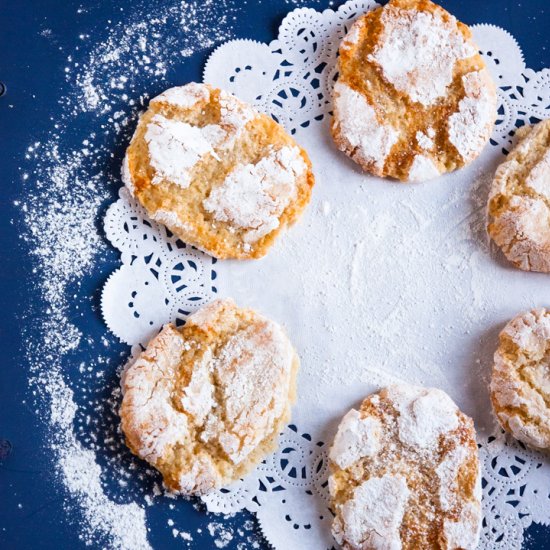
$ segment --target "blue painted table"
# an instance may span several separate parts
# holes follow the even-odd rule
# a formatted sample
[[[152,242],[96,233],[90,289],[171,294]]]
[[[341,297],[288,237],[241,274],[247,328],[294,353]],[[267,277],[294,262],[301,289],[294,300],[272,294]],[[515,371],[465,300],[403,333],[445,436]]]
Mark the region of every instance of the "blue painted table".
[[[67,84],[63,76],[67,55],[77,58],[86,52],[78,35],[91,34],[97,42],[105,38],[106,21],[122,21],[136,7],[120,0],[70,1],[30,1],[3,0],[0,9],[0,34],[2,49],[0,60],[0,80],[8,89],[0,100],[0,161],[3,190],[0,200],[0,236],[3,254],[0,270],[0,333],[3,360],[0,369],[0,549],[75,549],[86,547],[78,536],[79,517],[68,517],[63,508],[63,495],[53,476],[53,469],[43,426],[33,409],[27,382],[29,372],[24,353],[27,343],[22,337],[23,314],[43,315],[32,271],[33,265],[26,248],[18,239],[22,223],[13,204],[22,194],[22,169],[25,150],[35,137],[47,132]],[[494,23],[510,31],[519,41],[525,55],[527,66],[537,70],[550,65],[550,11],[545,0],[504,1],[444,0],[442,5],[466,23]],[[275,37],[278,25],[286,13],[296,6],[284,0],[234,2],[237,18],[232,24],[235,36],[268,42]],[[88,298],[82,300],[79,322],[90,336],[98,341],[107,331],[96,311],[98,292],[106,277],[117,265],[119,256],[113,249],[102,261],[100,267],[83,281],[82,294],[93,298],[91,306]],[[171,501],[160,499],[148,513],[153,548],[181,547],[166,527]],[[184,501],[177,503],[179,521],[183,521],[185,529],[194,533],[202,526],[202,534],[194,536],[193,548],[215,548],[205,526],[213,519]],[[211,50],[197,52],[167,77],[174,83],[200,79],[202,67]],[[534,525],[528,532],[525,548],[550,548],[550,529]],[[81,128],[71,128],[70,138],[75,145],[81,142],[83,133],[93,131],[93,121],[86,120]],[[113,357],[113,373],[124,347],[113,340],[109,349]],[[92,348],[77,351],[71,360],[84,361],[94,355]],[[250,534],[244,539],[235,531],[235,537],[226,548],[235,548],[245,540],[248,547],[251,543]],[[306,1],[301,4],[319,9],[336,5],[323,1]],[[244,513],[228,521],[234,526],[242,524],[250,515]],[[146,4],[150,10],[164,3],[151,0]],[[258,533],[255,538],[263,549],[268,547]],[[220,9],[213,8],[213,18],[222,14]],[[43,35],[44,29],[50,29],[48,41]]]

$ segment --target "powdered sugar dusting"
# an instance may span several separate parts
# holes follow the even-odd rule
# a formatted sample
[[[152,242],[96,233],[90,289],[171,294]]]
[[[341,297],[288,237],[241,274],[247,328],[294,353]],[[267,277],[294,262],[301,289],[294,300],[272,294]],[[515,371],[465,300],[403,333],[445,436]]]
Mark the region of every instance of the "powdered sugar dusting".
[[[543,196],[546,200],[550,200],[550,149],[548,149],[537,164],[533,167],[525,181],[525,185],[537,193]]]
[[[194,83],[190,83],[184,86],[170,88],[151,100],[151,104],[164,102],[186,109],[190,109],[201,101],[207,102],[210,98],[210,92],[208,87],[202,84]]]
[[[427,151],[431,150],[434,146],[434,142],[432,138],[436,135],[432,127],[425,133],[418,131],[416,134],[416,138],[418,143],[421,148]]]
[[[291,201],[297,196],[297,181],[306,171],[307,167],[297,147],[284,147],[263,158],[255,164],[239,165],[228,175],[221,185],[213,189],[208,198],[203,201],[204,208],[213,214],[214,219],[230,223],[235,227],[249,229],[244,237],[247,242],[252,243],[279,226],[279,217]]]
[[[409,446],[425,448],[437,444],[438,436],[453,430],[457,428],[459,424],[457,415],[458,409],[449,396],[440,390],[434,389],[425,389],[412,386],[399,385],[388,388],[388,396],[393,402],[399,412],[398,424],[399,428],[399,436],[402,442]]]
[[[486,143],[496,116],[496,101],[494,91],[489,88],[486,83],[486,69],[482,71],[469,73],[463,76],[462,79],[466,96],[459,103],[459,110],[449,117],[448,126],[449,141],[454,145],[465,161],[471,160],[477,156]]]
[[[145,137],[149,149],[150,163],[156,172],[152,180],[152,184],[158,184],[166,180],[174,183],[186,189],[191,183],[190,174],[192,168],[208,153],[217,158],[214,148],[215,144],[223,139],[224,131],[218,125],[208,125],[200,128],[181,121],[168,119],[161,115],[156,114],[148,125]]]
[[[267,319],[258,316],[245,327],[232,334],[216,348],[209,348],[191,364],[185,364],[191,371],[185,386],[180,388],[178,384],[184,350],[200,350],[202,343],[186,338],[186,334],[167,324],[128,368],[123,379],[124,398],[121,409],[122,427],[130,446],[143,458],[159,468],[165,474],[163,460],[174,455],[170,469],[175,470],[179,479],[176,489],[186,494],[203,493],[222,484],[222,472],[216,463],[216,458],[200,442],[222,449],[233,464],[241,464],[265,438],[270,436],[288,406],[292,371],[295,355],[290,343],[280,327]],[[237,315],[236,305],[230,300],[216,300],[189,317],[187,327],[197,326],[216,331],[224,329],[223,312]],[[178,461],[179,449],[191,446],[196,450],[192,460],[183,457]],[[180,394],[181,411],[174,404],[175,394]]]
[[[378,44],[369,58],[380,66],[386,79],[394,85],[396,89],[410,96],[413,101],[419,102],[426,106],[431,104],[445,93],[453,78],[453,68],[457,60],[475,55],[475,49],[465,41],[453,17],[447,23],[436,10],[434,14],[415,10],[404,10],[389,5],[383,9],[381,19],[384,29]]]
[[[334,87],[335,111],[335,122],[340,127],[343,136],[349,143],[352,149],[357,148],[357,153],[367,161],[373,162],[377,168],[381,168],[393,145],[398,140],[398,134],[395,129],[378,121],[375,110],[362,95],[345,84],[337,82]]]
[[[400,529],[406,506],[410,493],[406,481],[403,477],[386,474],[379,478],[372,478],[364,482],[355,489],[352,499],[348,501],[342,506],[341,515],[343,525],[336,524],[333,528],[333,533],[338,543],[342,544],[346,541],[351,544],[353,548],[385,548],[393,550],[401,549]]]
[[[468,503],[462,509],[458,521],[446,520],[444,526],[444,532],[447,544],[449,548],[456,548],[473,549],[477,548],[481,526],[481,513],[478,507],[472,503]]]
[[[123,410],[124,414],[123,421],[125,431],[138,432],[140,437],[131,437],[132,445],[139,444],[138,453],[144,459],[154,461],[162,457],[167,447],[171,447],[178,442],[185,443],[184,437],[188,430],[187,416],[173,407],[172,396],[174,381],[178,373],[184,342],[179,332],[167,325],[149,344],[147,348],[126,371],[123,380],[124,401]]]
[[[122,182],[126,187],[129,191],[131,196],[134,196],[135,188],[132,178],[129,165],[129,160],[127,155],[125,155],[123,161],[121,171],[121,178]]]
[[[508,322],[501,334],[501,343],[494,356],[494,364],[490,386],[494,409],[500,423],[519,440],[536,448],[545,449],[550,448],[550,436],[548,419],[550,415],[546,397],[550,392],[550,383],[546,358],[550,334],[550,314],[544,307],[521,314]],[[514,351],[509,352],[505,339],[511,340],[517,347]]]
[[[353,409],[345,415],[340,424],[332,446],[330,452],[330,459],[343,469],[347,468],[359,459],[374,455],[379,449],[381,444],[382,426],[379,420],[369,417],[363,419],[358,411]]]
[[[463,463],[469,456],[467,449],[462,446],[457,446],[447,454],[437,468],[436,471],[440,481],[440,487],[439,492],[441,509],[447,511],[456,505],[458,489],[457,482],[459,469]]]
[[[352,26],[349,31],[344,38],[342,42],[340,47],[345,49],[349,49],[358,42],[360,37],[362,28],[364,27],[364,23],[363,19],[358,19]]]
[[[241,134],[247,123],[257,117],[258,113],[249,105],[223,90],[221,90],[219,95],[220,113],[220,124],[227,129],[227,136],[222,147],[229,148]]]
[[[252,326],[239,332],[224,345],[212,365],[223,393],[224,412],[213,409],[205,425],[201,438],[205,441],[217,440],[234,464],[238,464],[247,458],[254,448],[272,431],[276,421],[281,417],[288,403],[291,370],[295,354],[287,338],[280,327],[265,319],[260,325]]]
[[[432,159],[423,155],[416,155],[409,169],[408,178],[410,182],[417,182],[426,181],[434,178],[440,175],[440,171]]]
[[[191,226],[181,221],[177,214],[173,211],[170,211],[162,209],[157,209],[151,216],[152,219],[167,226],[168,228],[177,229],[181,229],[185,231],[191,230]]]

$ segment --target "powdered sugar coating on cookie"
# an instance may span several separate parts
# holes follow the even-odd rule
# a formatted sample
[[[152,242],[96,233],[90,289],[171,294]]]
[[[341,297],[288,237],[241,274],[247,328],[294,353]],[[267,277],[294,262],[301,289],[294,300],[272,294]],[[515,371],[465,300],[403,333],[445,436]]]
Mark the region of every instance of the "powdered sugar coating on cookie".
[[[280,215],[297,193],[296,184],[307,168],[297,147],[284,147],[264,157],[256,164],[239,165],[228,175],[221,185],[213,189],[209,197],[203,201],[204,208],[213,215],[215,220],[227,222],[235,227],[247,229],[244,238],[246,242],[253,242],[278,227]]]
[[[483,71],[473,72],[466,74],[462,78],[465,93],[465,97],[459,101],[458,111],[449,117],[449,140],[456,148],[465,161],[471,161],[477,156],[489,138],[495,118],[495,109],[494,92],[485,84],[489,79],[488,73],[485,68]]]
[[[456,504],[458,489],[458,482],[459,468],[468,458],[468,451],[464,447],[458,446],[451,450],[449,454],[443,459],[437,467],[436,472],[440,482],[439,497],[442,510],[447,511],[452,509]]]
[[[128,367],[122,380],[123,398],[121,409],[122,427],[130,449],[162,472],[167,487],[185,494],[200,494],[222,486],[242,476],[258,463],[273,448],[280,430],[289,417],[289,407],[294,398],[294,386],[298,360],[288,339],[279,325],[249,310],[241,310],[230,300],[216,300],[190,317],[182,330],[168,324],[149,344],[144,352]]]
[[[409,550],[420,548],[476,549],[481,523],[481,479],[473,422],[461,412],[447,394],[439,390],[401,384],[389,387],[365,399],[359,411],[352,410],[342,420],[329,455],[331,472],[329,486],[334,513],[333,534],[338,543],[348,550],[398,548]]]
[[[543,308],[534,310],[518,316],[509,322],[500,334],[500,344],[495,354],[490,388],[494,412],[502,427],[523,443],[539,449],[550,449],[550,375],[548,367],[548,359],[550,352],[550,312]]]
[[[374,109],[361,94],[342,82],[336,82],[334,89],[334,100],[337,116],[335,123],[341,130],[347,142],[346,149],[353,155],[361,158],[379,168],[383,167],[385,160],[398,138],[398,133],[390,126],[381,123],[378,119]]]
[[[427,181],[440,175],[439,169],[432,159],[424,155],[416,155],[409,169],[408,176],[408,181],[413,182],[418,182]]]
[[[369,548],[398,550],[402,547],[399,534],[406,504],[410,494],[405,478],[398,476],[385,475],[379,478],[372,478],[365,481],[354,490],[352,498],[341,507],[341,522],[336,523],[334,527],[334,536],[338,543],[353,548]]]
[[[134,196],[134,187],[130,170],[128,156],[125,154],[122,165],[121,172],[121,178],[123,183],[129,191],[131,196]]]
[[[435,136],[435,132],[432,128],[428,128],[426,133],[421,131],[417,131],[416,136],[417,141],[419,145],[423,150],[428,151],[432,149],[434,145],[433,137]]]
[[[381,423],[376,419],[368,417],[363,419],[360,413],[353,409],[345,415],[340,424],[332,446],[330,450],[330,459],[341,468],[347,468],[361,458],[375,455],[378,451],[381,445],[382,427]]]
[[[550,201],[550,148],[545,151],[542,157],[532,168],[525,181],[525,185],[530,189],[545,199]]]
[[[224,409],[220,409],[212,400],[200,439],[205,442],[218,442],[233,464],[239,464],[249,457],[252,452],[266,435],[271,433],[288,405],[289,393],[289,382],[294,360],[294,352],[286,336],[277,324],[265,321],[254,325],[240,331],[229,339],[221,348],[210,366],[217,379],[218,386],[221,390]],[[278,383],[285,379],[287,383]]]
[[[446,393],[440,390],[434,389],[419,391],[417,387],[401,385],[388,388],[387,395],[399,412],[398,422],[398,430],[400,441],[404,444],[413,447],[425,448],[434,445],[440,435],[455,430],[458,426],[457,407]]]
[[[345,36],[342,42],[341,47],[347,49],[355,45],[359,42],[362,30],[364,26],[363,20],[359,19],[356,23],[353,24],[348,32]]]
[[[160,115],[156,115],[148,126],[145,136],[149,149],[150,163],[156,172],[152,180],[153,185],[167,180],[186,189],[190,183],[190,171],[204,155],[209,154],[216,157],[214,149],[215,144],[222,139],[221,130],[217,125],[211,125],[199,128],[183,122],[168,119]]]
[[[147,460],[155,460],[162,456],[168,446],[174,446],[188,430],[187,417],[184,413],[173,408],[170,403],[172,387],[171,377],[175,377],[180,356],[184,345],[184,341],[180,334],[169,326],[162,331],[151,343],[146,352],[142,355],[126,369],[123,378],[123,385],[134,414],[133,422],[140,427],[141,432],[137,454]],[[151,364],[155,364],[155,368],[151,368]],[[154,393],[150,392],[153,387]]]
[[[466,42],[457,27],[456,18],[444,20],[439,12],[429,13],[415,10],[401,9],[391,5],[383,11],[380,20],[384,28],[383,32],[374,51],[369,58],[379,66],[385,78],[400,91],[408,95],[414,101],[427,106],[432,104],[440,97],[444,95],[453,79],[453,67],[458,60],[476,55],[476,50]]]
[[[191,83],[185,86],[180,86],[167,89],[162,93],[151,100],[151,103],[158,102],[165,102],[186,109],[190,109],[200,102],[205,102],[210,100],[210,90],[204,85],[196,83]]]

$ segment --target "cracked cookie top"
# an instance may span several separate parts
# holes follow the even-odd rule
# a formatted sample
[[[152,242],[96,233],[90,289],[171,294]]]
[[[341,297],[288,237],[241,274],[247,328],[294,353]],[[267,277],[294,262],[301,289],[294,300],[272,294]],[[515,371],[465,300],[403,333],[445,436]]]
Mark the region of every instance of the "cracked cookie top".
[[[135,453],[160,471],[168,488],[186,495],[202,494],[241,478],[275,448],[278,435],[290,417],[290,406],[295,398],[295,380],[299,362],[296,354],[281,327],[251,310],[238,308],[231,300],[217,300],[190,316],[182,329],[167,324],[134,362],[127,367],[122,378],[123,397],[120,414],[127,445]]]
[[[122,179],[130,191],[142,204],[151,218],[163,224],[184,241],[218,258],[258,258],[266,254],[281,229],[296,221],[309,201],[314,180],[309,157],[276,121],[228,93],[205,84],[190,83],[184,86],[172,88],[152,99],[147,110],[141,117],[123,162]]]
[[[542,307],[518,316],[509,322],[500,334],[500,343],[494,357],[494,364],[490,386],[493,408],[497,418],[502,427],[517,439],[532,447],[546,450],[550,449],[550,312]]]
[[[337,146],[367,171],[379,176],[388,176],[404,181],[424,181],[468,164],[478,156],[489,139],[496,117],[496,95],[495,88],[468,28],[439,6],[427,0],[391,0],[388,4],[361,17],[355,22],[342,42],[339,52],[339,77],[334,89],[334,113],[332,133]]]
[[[503,163],[498,167],[491,188],[488,205],[489,224],[488,229],[489,234],[512,264],[523,270],[543,272],[550,272],[550,120],[545,120],[532,127],[524,127],[517,131],[519,141]]]
[[[478,543],[481,520],[481,479],[473,421],[461,412],[447,394],[440,390],[400,384],[383,389],[364,400],[359,410],[352,409],[342,420],[329,455],[331,472],[329,486],[335,517],[332,528],[335,539],[345,550],[386,549],[475,549]]]

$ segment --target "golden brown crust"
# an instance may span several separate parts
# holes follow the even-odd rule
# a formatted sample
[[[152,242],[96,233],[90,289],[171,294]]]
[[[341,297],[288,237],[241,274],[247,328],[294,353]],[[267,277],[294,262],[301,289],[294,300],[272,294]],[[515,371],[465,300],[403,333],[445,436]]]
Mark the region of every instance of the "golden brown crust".
[[[305,150],[299,147],[283,128],[269,117],[255,111],[248,105],[220,90],[207,85],[190,84],[179,88],[173,88],[151,101],[148,110],[141,116],[137,129],[127,150],[124,169],[126,184],[151,217],[164,224],[182,240],[221,259],[234,258],[258,258],[264,256],[281,230],[297,221],[309,201],[314,179],[310,160]],[[205,208],[205,201],[215,188],[219,188],[230,174],[244,165],[255,164],[282,149],[296,151],[304,168],[294,175],[295,192],[281,210],[272,212],[272,217],[278,218],[278,225],[256,240],[248,238],[250,228],[221,219]],[[211,152],[206,152],[190,167],[188,177],[189,185],[185,187],[160,173],[153,166],[150,145],[147,140],[147,131],[157,115],[172,121],[180,121],[201,129],[211,124],[216,139],[225,132],[225,138],[213,145]],[[188,91],[191,86],[199,90],[195,102],[178,101],[172,97],[164,98],[169,92]]]
[[[339,52],[339,77],[335,91],[335,115],[331,129],[335,144],[366,171],[378,176],[388,176],[404,181],[421,181],[464,166],[474,159],[488,140],[496,117],[496,96],[495,87],[488,73],[467,26],[459,22],[441,7],[427,0],[391,0],[388,4],[364,15],[357,20],[342,43]],[[384,56],[378,54],[387,42],[388,26],[401,33],[400,38],[406,39],[412,35],[410,28],[399,28],[400,23],[410,21],[411,12],[436,17],[442,34],[434,34],[432,47],[423,52],[399,52]],[[452,67],[448,85],[441,83],[443,94],[435,98],[428,95],[437,93],[420,85],[422,78],[415,79],[420,83],[416,87],[414,74],[434,70],[434,78],[438,78],[439,67],[422,66],[414,67],[415,60],[410,60],[412,70],[403,86],[405,60],[401,68],[396,57],[409,54],[439,59],[444,68],[446,63]],[[371,107],[376,123],[363,123],[363,127],[346,128],[346,122],[361,109],[365,111]],[[351,102],[352,98],[340,99],[349,87],[363,99],[355,98],[355,107],[348,112],[340,103]],[[411,24],[422,25],[428,36],[434,25],[433,21],[420,23],[416,20]],[[476,75],[473,87],[463,80],[466,75]],[[445,50],[444,40],[448,40],[457,51]],[[412,41],[404,46],[405,50],[414,48],[418,45]],[[365,148],[360,144],[361,132],[367,142]],[[471,118],[471,128],[464,128],[466,120]],[[380,141],[380,133],[385,131],[386,135]]]
[[[270,452],[276,448],[278,435],[290,418],[290,407],[295,398],[295,382],[299,360],[289,341],[279,326],[252,311],[237,308],[231,300],[218,300],[206,306],[190,317],[182,329],[167,325],[149,344],[146,349],[126,370],[122,378],[123,399],[120,410],[122,428],[129,449],[160,471],[167,487],[183,494],[201,494],[226,485],[246,475]]]

